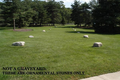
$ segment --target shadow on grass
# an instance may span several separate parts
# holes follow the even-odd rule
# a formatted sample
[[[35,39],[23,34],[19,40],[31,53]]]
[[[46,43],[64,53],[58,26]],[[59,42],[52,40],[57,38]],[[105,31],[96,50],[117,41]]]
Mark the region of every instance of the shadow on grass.
[[[13,27],[0,27],[0,30],[6,30],[13,29]]]
[[[85,29],[94,30],[94,28],[92,27],[86,27],[81,29]]]
[[[66,31],[66,33],[77,33],[90,34],[94,34],[107,35],[117,35],[115,34],[108,34],[104,33],[106,34],[101,33],[97,33],[89,31]],[[118,34],[118,33],[117,32],[117,34]]]
[[[9,28],[1,27],[0,26],[0,30],[7,30]]]
[[[94,30],[94,28],[92,27],[78,27],[74,25],[67,25],[63,26],[55,27],[57,28],[75,28],[88,30]]]
[[[75,25],[66,25],[64,26],[65,25],[57,27],[55,28],[75,28]]]
[[[90,34],[96,34],[98,33],[87,31],[66,31],[66,33],[84,33],[87,34],[85,33]]]

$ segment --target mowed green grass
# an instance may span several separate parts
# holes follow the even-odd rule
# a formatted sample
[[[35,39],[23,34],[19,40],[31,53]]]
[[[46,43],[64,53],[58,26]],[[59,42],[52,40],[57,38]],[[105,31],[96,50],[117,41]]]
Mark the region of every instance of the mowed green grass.
[[[11,30],[6,28],[0,28],[0,76],[0,80],[76,80],[80,79],[94,76],[113,72],[120,71],[120,34],[115,34],[111,35],[107,34],[98,34],[94,33],[94,30],[90,29],[84,29],[76,28],[75,27],[76,31],[73,30],[74,26],[74,25],[61,26],[59,24],[56,29],[52,26],[48,27],[30,27],[26,29],[33,29],[33,31],[20,32]],[[13,75],[3,75],[3,67],[44,67],[47,69],[45,70],[36,70],[32,72],[34,72],[38,71],[45,72],[45,71],[52,72],[59,72],[57,71],[65,72],[84,71],[85,75],[75,74],[67,74],[61,75],[63,74],[53,75],[34,75],[36,74],[30,75],[26,75],[28,74],[22,75],[17,75],[19,74]],[[12,43],[18,41],[25,41],[25,46],[12,46]],[[104,43],[102,47],[92,47],[94,42],[100,42]],[[89,38],[83,38],[83,35],[89,35]],[[34,38],[28,38],[29,34],[34,36]],[[31,72],[30,70],[24,71],[25,72]],[[46,30],[46,32],[42,32],[42,30]],[[81,33],[76,33],[79,31]],[[11,70],[7,70],[5,71],[9,71]]]

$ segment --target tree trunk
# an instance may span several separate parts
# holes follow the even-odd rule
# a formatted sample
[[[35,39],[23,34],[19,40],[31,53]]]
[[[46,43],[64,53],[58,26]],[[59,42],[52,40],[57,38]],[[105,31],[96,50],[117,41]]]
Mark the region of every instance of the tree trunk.
[[[40,21],[40,26],[42,26],[42,23]]]
[[[21,28],[21,24],[22,22],[20,17],[19,22],[18,28]]]
[[[15,19],[13,19],[14,26],[13,28],[15,31]]]
[[[53,21],[53,26],[55,26],[54,22]]]
[[[87,27],[86,24],[87,24],[86,21],[84,26]]]

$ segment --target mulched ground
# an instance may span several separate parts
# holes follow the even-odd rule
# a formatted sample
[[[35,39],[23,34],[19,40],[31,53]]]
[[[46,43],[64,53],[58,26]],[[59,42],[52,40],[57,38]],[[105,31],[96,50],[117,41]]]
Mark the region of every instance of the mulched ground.
[[[22,32],[29,31],[33,31],[33,29],[15,29],[12,31],[18,31]]]

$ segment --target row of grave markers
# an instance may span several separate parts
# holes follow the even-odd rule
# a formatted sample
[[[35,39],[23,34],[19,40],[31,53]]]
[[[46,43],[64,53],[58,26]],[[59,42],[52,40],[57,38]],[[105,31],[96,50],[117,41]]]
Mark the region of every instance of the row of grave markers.
[[[16,41],[18,42],[13,42],[13,44],[11,45],[16,46],[24,46],[25,44],[25,42],[23,41]],[[102,43],[100,42],[95,42],[93,45],[93,47],[101,47],[102,45]],[[82,36],[85,38],[89,38],[89,36],[87,35]],[[34,38],[34,36],[30,35],[29,38]]]
[[[13,42],[13,44],[11,45],[16,46],[24,46],[25,44],[25,42],[23,41],[16,41],[18,42]],[[100,42],[95,42],[93,45],[93,47],[101,47],[102,45],[102,43]],[[89,36],[87,35],[82,36],[85,38],[89,38]],[[34,38],[34,36],[30,35],[29,38]],[[75,32],[77,30],[73,28],[72,28]],[[46,30],[41,30],[44,32],[46,32]],[[56,25],[55,28],[57,27]],[[79,33],[81,32],[76,32]],[[49,30],[51,30],[50,28]]]

